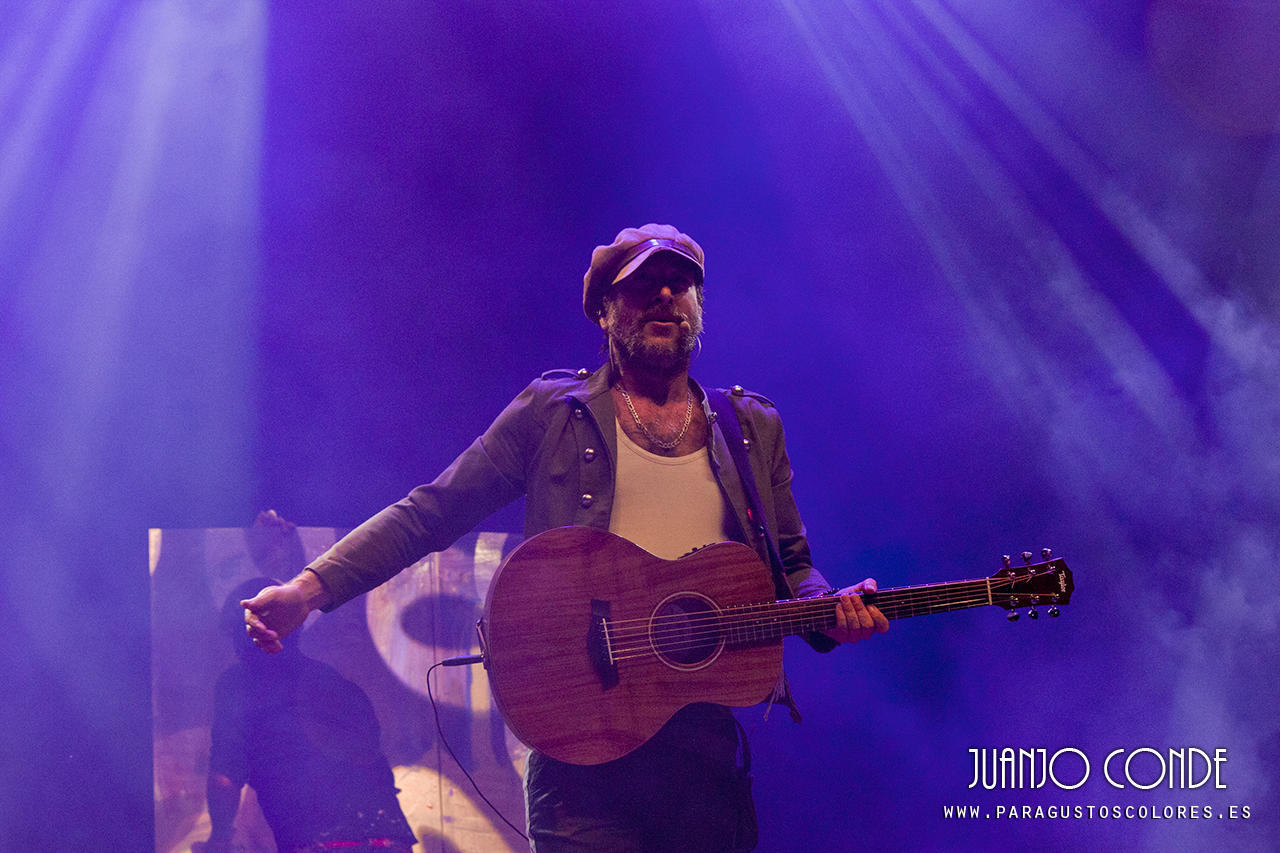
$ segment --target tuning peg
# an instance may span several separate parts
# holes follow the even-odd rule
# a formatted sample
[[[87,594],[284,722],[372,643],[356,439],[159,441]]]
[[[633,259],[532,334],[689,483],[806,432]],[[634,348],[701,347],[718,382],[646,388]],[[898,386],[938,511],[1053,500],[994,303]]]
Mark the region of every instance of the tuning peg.
[[[1041,551],[1041,555],[1044,560],[1050,560],[1052,557],[1052,553],[1051,549],[1047,548],[1043,548]]]
[[[1037,610],[1033,607],[1028,611],[1028,615],[1031,619],[1035,620],[1039,618],[1039,614]]]
[[[1025,551],[1020,555],[1026,564],[1030,565],[1033,555],[1031,551]]]
[[[1011,559],[1009,555],[1003,555],[1002,562],[1005,568],[1011,567]]]
[[[1007,615],[1007,620],[1011,622],[1017,622],[1020,618],[1020,614],[1015,610],[1010,610]]]
[[[1048,612],[1051,617],[1056,618],[1060,616],[1060,609],[1056,606],[1052,606]]]

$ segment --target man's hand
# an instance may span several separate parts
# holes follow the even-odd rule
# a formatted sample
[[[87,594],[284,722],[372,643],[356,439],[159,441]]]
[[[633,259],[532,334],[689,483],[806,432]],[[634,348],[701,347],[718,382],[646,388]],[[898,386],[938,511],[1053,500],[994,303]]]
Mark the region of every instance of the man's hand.
[[[869,638],[873,633],[886,633],[889,627],[888,620],[877,607],[865,605],[861,598],[862,592],[874,592],[878,589],[875,580],[869,578],[859,583],[840,590],[840,603],[836,609],[837,623],[835,628],[824,633],[837,641],[854,643]]]
[[[246,629],[251,640],[262,650],[273,654],[282,651],[282,639],[304,623],[311,610],[323,607],[331,600],[328,590],[318,576],[310,571],[304,571],[288,583],[278,586],[267,587],[253,598],[241,601],[241,606],[245,608]]]

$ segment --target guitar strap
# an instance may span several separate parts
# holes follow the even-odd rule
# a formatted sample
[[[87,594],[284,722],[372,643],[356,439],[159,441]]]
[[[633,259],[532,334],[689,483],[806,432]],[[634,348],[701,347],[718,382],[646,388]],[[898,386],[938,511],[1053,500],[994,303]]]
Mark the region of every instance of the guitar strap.
[[[748,503],[748,520],[755,525],[757,533],[763,537],[768,551],[776,598],[781,600],[793,598],[781,559],[765,520],[757,484],[749,459],[748,449],[735,411],[727,396],[715,388],[704,388],[708,403],[726,441],[738,472]],[[791,718],[797,723],[801,722],[801,715],[793,697],[784,671],[769,701],[788,707]]]
[[[774,543],[771,532],[766,525],[757,484],[750,462],[746,443],[735,411],[727,396],[715,388],[705,388],[705,394],[728,445],[730,453],[734,460],[748,503],[748,519],[755,525],[757,533],[763,537],[768,551],[777,600],[785,600],[793,597],[779,553]]]

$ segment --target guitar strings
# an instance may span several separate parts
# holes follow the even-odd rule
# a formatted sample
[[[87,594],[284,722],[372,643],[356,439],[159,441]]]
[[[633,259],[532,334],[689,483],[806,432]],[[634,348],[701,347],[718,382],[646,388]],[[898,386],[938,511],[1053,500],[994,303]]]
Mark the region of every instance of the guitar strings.
[[[897,611],[919,607],[921,601],[926,609],[954,608],[957,603],[972,601],[986,602],[986,595],[973,596],[973,592],[985,592],[986,583],[991,582],[993,592],[1023,582],[1025,578],[1008,579],[995,577],[937,584],[898,588],[879,591],[872,603],[884,610],[893,609]],[[762,611],[781,611],[815,607],[821,611],[832,606],[835,596],[827,595],[813,598],[734,606],[720,611],[710,610],[699,613],[684,613],[653,617],[643,617],[626,620],[611,620],[609,625],[619,628],[630,625],[648,626],[666,621],[686,623],[701,617],[719,621],[727,614],[738,614],[754,607]],[[947,590],[940,594],[936,590]]]
[[[670,623],[682,626],[707,621],[722,625],[727,619],[734,621],[740,619],[753,623],[760,614],[771,620],[782,621],[798,617],[807,618],[812,614],[801,614],[801,611],[834,612],[835,596],[822,596],[810,599],[795,599],[787,601],[735,606],[718,611],[712,610],[695,613],[668,614],[663,616],[634,618],[626,620],[610,620],[609,624],[618,633],[624,632],[628,626],[637,626],[646,634],[650,626]],[[986,602],[986,595],[974,596],[969,589],[925,597],[925,606],[930,609],[953,607],[957,603],[972,601]],[[898,590],[888,590],[878,593],[875,605],[884,610],[892,609],[897,611],[918,606],[908,599],[923,597],[900,594],[913,588]],[[958,584],[986,586],[986,579]]]
[[[660,635],[665,624],[681,631],[704,624],[731,630],[740,625],[795,622],[811,620],[815,615],[834,614],[833,596],[758,605],[741,605],[718,611],[676,614],[647,618],[610,621],[614,637],[629,637],[633,632],[648,635],[651,627],[656,626]],[[924,604],[929,610],[954,609],[958,606],[972,606],[971,603],[986,604],[986,595],[975,596],[970,590],[949,593],[945,596],[933,595]],[[877,605],[883,610],[901,611],[905,609],[914,609],[917,605],[907,601],[895,600],[894,596],[881,593]],[[985,580],[977,583],[985,585]]]
[[[655,645],[672,654],[718,642],[724,635],[737,644],[780,636],[780,629],[791,629],[785,633],[794,633],[804,627],[814,628],[834,626],[834,608],[830,598],[799,603],[782,611],[771,605],[739,606],[726,611],[662,616],[649,620],[625,620],[633,625],[629,628],[619,628],[616,624],[610,634],[615,659],[625,659],[638,653],[647,655]]]
[[[818,598],[760,605],[743,605],[722,610],[691,614],[672,614],[660,617],[611,621],[612,637],[624,639],[639,635],[663,636],[665,625],[678,632],[686,632],[704,625],[723,630],[733,630],[739,627],[809,621],[816,615],[823,616],[834,613],[831,595]],[[960,583],[962,590],[954,587],[945,595],[931,594],[924,599],[924,610],[935,611],[987,604],[987,596],[973,587],[986,587],[986,579]],[[896,616],[903,611],[917,609],[920,595],[901,595],[899,590],[881,592],[876,604]],[[1010,585],[997,579],[997,586]]]
[[[669,614],[657,617],[610,621],[609,639],[614,662],[650,654],[658,649],[666,653],[676,653],[719,643],[727,635],[732,645],[774,639],[804,629],[814,630],[835,625],[834,595],[815,598],[739,606],[696,613]],[[995,577],[956,582],[891,589],[877,592],[875,603],[889,619],[914,614],[918,608],[926,614],[989,604],[987,584],[993,592],[1028,580],[1024,577],[1006,578]]]
[[[787,635],[835,626],[834,609],[829,602],[823,602],[824,608],[782,616],[751,617],[740,614],[710,614],[689,619],[681,617],[659,617],[656,621],[661,622],[655,630],[635,629],[610,632],[614,661],[620,661],[657,652],[671,654],[719,644],[723,638],[731,646],[749,645],[754,642],[775,640]],[[943,607],[930,607],[928,613],[986,605],[988,599],[984,596],[956,596]],[[904,613],[885,614],[890,618],[899,618]]]

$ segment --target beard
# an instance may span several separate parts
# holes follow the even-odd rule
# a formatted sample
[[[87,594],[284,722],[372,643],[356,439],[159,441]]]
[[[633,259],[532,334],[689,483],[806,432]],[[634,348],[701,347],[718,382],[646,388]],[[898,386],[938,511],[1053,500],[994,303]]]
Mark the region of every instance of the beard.
[[[638,312],[625,309],[618,300],[608,300],[605,313],[607,338],[624,363],[660,372],[687,368],[702,328],[701,309],[696,309],[690,316],[670,308],[653,308]],[[651,320],[679,323],[676,336],[655,338],[649,336],[644,329]]]

